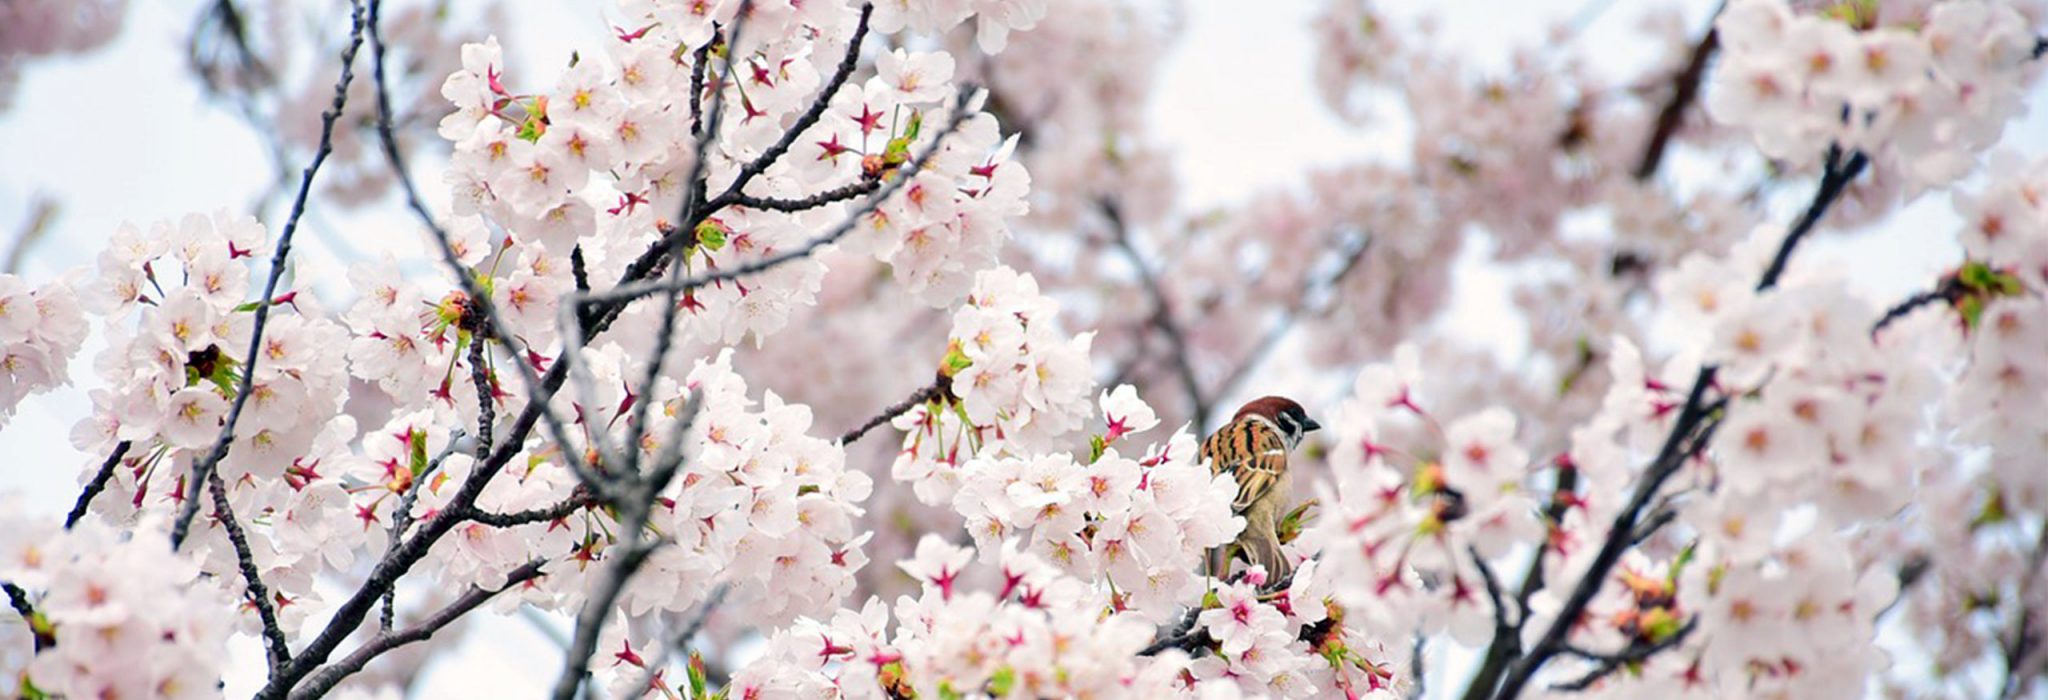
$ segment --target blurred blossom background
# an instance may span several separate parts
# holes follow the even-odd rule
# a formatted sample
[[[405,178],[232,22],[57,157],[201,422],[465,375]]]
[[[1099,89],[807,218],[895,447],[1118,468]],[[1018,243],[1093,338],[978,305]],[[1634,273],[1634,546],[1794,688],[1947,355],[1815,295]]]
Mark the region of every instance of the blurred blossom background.
[[[1068,330],[1094,329],[1097,380],[1136,383],[1168,422],[1211,429],[1244,399],[1277,392],[1332,409],[1362,364],[1387,361],[1398,342],[1418,342],[1434,370],[1469,365],[1476,375],[1519,379],[1465,387],[1473,399],[1532,406],[1576,380],[1614,330],[1597,325],[1626,311],[1584,289],[1632,283],[1626,266],[1672,264],[1674,250],[1721,247],[1759,221],[1786,221],[1805,200],[1812,177],[1774,172],[1740,136],[1710,131],[1697,105],[1686,114],[1686,132],[1651,177],[1690,208],[1656,213],[1630,207],[1632,178],[1614,172],[1642,150],[1655,111],[1716,10],[1716,0],[1380,3],[1369,18],[1346,0],[1247,3],[1054,0],[1038,29],[1013,35],[1005,54],[963,53],[959,73],[993,88],[991,104],[1032,170],[1032,214],[1000,254],[1061,300]],[[82,272],[117,227],[219,208],[281,222],[330,94],[347,6],[324,0],[249,0],[229,20],[210,1],[0,0],[0,238],[10,270],[36,281]],[[945,318],[855,275],[834,275],[788,336],[738,360],[752,382],[814,407],[822,426],[849,426],[924,381],[944,344]],[[605,2],[394,2],[386,17],[414,174],[435,209],[447,209],[446,145],[432,130],[447,105],[437,91],[467,42],[498,36],[511,80],[544,86],[574,56],[604,56]],[[298,242],[294,276],[311,282],[324,309],[349,305],[348,266],[392,250],[418,274],[435,274],[417,223],[403,208],[369,142],[367,80],[361,80]],[[1861,225],[1854,206],[1800,253],[1799,267],[1840,269],[1858,294],[1884,306],[1923,288],[1961,259],[1951,198],[1935,191]],[[460,643],[420,669],[416,697],[520,697],[551,682],[562,619],[537,615],[478,618]],[[0,434],[0,490],[53,517],[70,504],[86,456],[61,439],[88,410],[92,373],[77,371],[75,389],[32,397]],[[869,584],[886,589],[892,561],[906,554],[919,509],[879,488],[868,525],[879,530]],[[1438,183],[1552,156],[1563,138],[1580,154],[1456,198],[1419,198]],[[2007,127],[2001,147],[2034,158],[2048,153],[2048,113],[2034,111]],[[1143,278],[1158,275],[1186,339],[1189,368],[1177,366]],[[1470,655],[1450,651],[1431,658],[1430,698],[1458,692]],[[257,643],[239,637],[228,695],[246,694],[260,681]],[[885,476],[892,445],[884,437],[849,455],[861,467]],[[1624,253],[1583,244],[1649,228],[1670,231]],[[1554,449],[1562,439],[1536,424],[1528,442]],[[862,314],[867,323],[820,323],[826,314]],[[1364,22],[1379,24],[1378,45],[1355,35]],[[957,30],[938,42],[967,47],[972,30]],[[1590,386],[1558,410],[1599,400]],[[1519,109],[1474,109],[1484,100],[1518,102]],[[1607,266],[1611,280],[1574,273]],[[1596,248],[1614,259],[1587,263]]]

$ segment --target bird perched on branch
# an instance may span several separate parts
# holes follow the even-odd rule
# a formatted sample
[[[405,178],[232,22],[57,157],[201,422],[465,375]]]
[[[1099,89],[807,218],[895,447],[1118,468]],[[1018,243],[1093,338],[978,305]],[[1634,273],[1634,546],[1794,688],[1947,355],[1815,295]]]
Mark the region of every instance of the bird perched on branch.
[[[1270,582],[1283,580],[1292,568],[1282,553],[1278,530],[1292,487],[1288,456],[1308,433],[1321,428],[1296,401],[1271,395],[1244,404],[1229,423],[1210,435],[1204,442],[1200,452],[1215,474],[1229,473],[1239,486],[1232,510],[1246,519],[1246,525],[1233,544],[1210,553],[1210,574],[1222,578],[1227,572],[1233,551],[1251,564],[1264,565]]]

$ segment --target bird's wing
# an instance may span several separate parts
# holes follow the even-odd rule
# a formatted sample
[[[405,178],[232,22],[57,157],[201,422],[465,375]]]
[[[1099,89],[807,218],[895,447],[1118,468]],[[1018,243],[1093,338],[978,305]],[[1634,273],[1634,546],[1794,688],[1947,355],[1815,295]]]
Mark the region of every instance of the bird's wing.
[[[1287,470],[1287,449],[1280,432],[1264,420],[1241,419],[1226,426],[1210,436],[1202,445],[1202,453],[1213,473],[1229,473],[1238,482],[1238,491],[1233,503],[1233,510],[1241,513],[1276,486]]]

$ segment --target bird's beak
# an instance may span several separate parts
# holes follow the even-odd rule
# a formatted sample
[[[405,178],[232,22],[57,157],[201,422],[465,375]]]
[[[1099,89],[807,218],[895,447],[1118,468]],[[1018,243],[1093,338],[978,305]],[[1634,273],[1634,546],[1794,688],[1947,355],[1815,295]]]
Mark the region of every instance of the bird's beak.
[[[1321,428],[1320,424],[1313,419],[1304,417],[1303,431],[1304,433],[1316,431]]]

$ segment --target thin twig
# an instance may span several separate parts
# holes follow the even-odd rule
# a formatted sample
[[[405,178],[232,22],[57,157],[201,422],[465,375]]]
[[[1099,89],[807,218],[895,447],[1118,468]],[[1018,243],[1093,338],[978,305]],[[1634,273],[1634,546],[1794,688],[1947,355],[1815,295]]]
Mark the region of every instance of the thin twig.
[[[879,185],[878,181],[863,179],[853,183],[798,199],[790,199],[767,197],[755,197],[743,194],[733,197],[731,201],[733,205],[759,210],[785,212],[800,212],[820,207],[831,203],[849,200],[874,191]]]
[[[1689,620],[1675,632],[1653,643],[1633,642],[1630,646],[1612,654],[1603,654],[1568,645],[1562,650],[1569,655],[1596,662],[1596,667],[1574,681],[1553,685],[1552,690],[1571,692],[1584,691],[1603,678],[1627,666],[1641,663],[1658,654],[1675,648],[1684,642],[1697,627],[1698,621],[1696,617]]]
[[[75,526],[89,510],[91,502],[103,491],[111,478],[115,469],[132,446],[130,440],[117,443],[94,476],[84,489],[66,518],[64,526],[67,530]]]
[[[208,454],[193,464],[189,481],[195,492],[228,453],[235,430],[252,389],[265,331],[276,290],[285,271],[294,234],[304,213],[315,176],[332,150],[332,137],[335,124],[342,114],[353,77],[354,58],[363,42],[365,26],[365,7],[352,0],[350,40],[341,54],[341,71],[329,109],[322,114],[321,136],[311,161],[303,172],[299,189],[274,251],[269,275],[256,307],[248,348],[242,360],[241,375],[237,390],[217,438]],[[198,511],[200,498],[188,497],[170,530],[173,550],[180,548]]]
[[[841,436],[839,441],[842,446],[850,445],[859,440],[870,431],[890,421],[917,406],[946,395],[950,390],[951,378],[941,375],[930,384],[919,389],[903,400],[882,410],[882,412]]]
[[[275,604],[254,562],[252,548],[231,507],[224,482],[216,471],[208,476],[207,487],[213,500],[216,516],[226,532],[235,552],[240,571],[244,579],[247,597],[257,610],[260,619],[267,658],[273,673],[290,660],[288,645],[278,622]]]
[[[580,488],[566,500],[548,506],[509,513],[499,513],[477,510],[469,514],[469,518],[476,522],[493,527],[506,528],[530,524],[558,521],[597,502],[586,491]]]
[[[1953,305],[1961,297],[1964,290],[1957,275],[1947,275],[1932,289],[1918,293],[1889,308],[1872,326],[1869,333],[1874,337],[1890,325],[1923,307],[1938,302]]]
[[[413,522],[412,511],[427,479],[437,472],[447,459],[455,453],[464,435],[460,430],[456,430],[450,436],[442,451],[431,459],[418,475],[413,476],[412,484],[400,497],[393,514],[392,523],[388,531],[388,549],[395,549],[399,545],[403,535]],[[380,618],[380,631],[387,632],[392,629],[395,617],[395,607],[396,585],[385,592],[382,602],[382,614]],[[480,454],[485,450],[480,448],[476,452]]]
[[[399,631],[380,634],[338,662],[324,667],[307,679],[305,685],[291,693],[290,700],[310,700],[321,697],[343,680],[357,672],[379,656],[399,647],[425,640],[499,594],[541,576],[545,560],[534,560],[510,572],[504,585],[495,589],[471,588],[456,600],[416,624]]]

